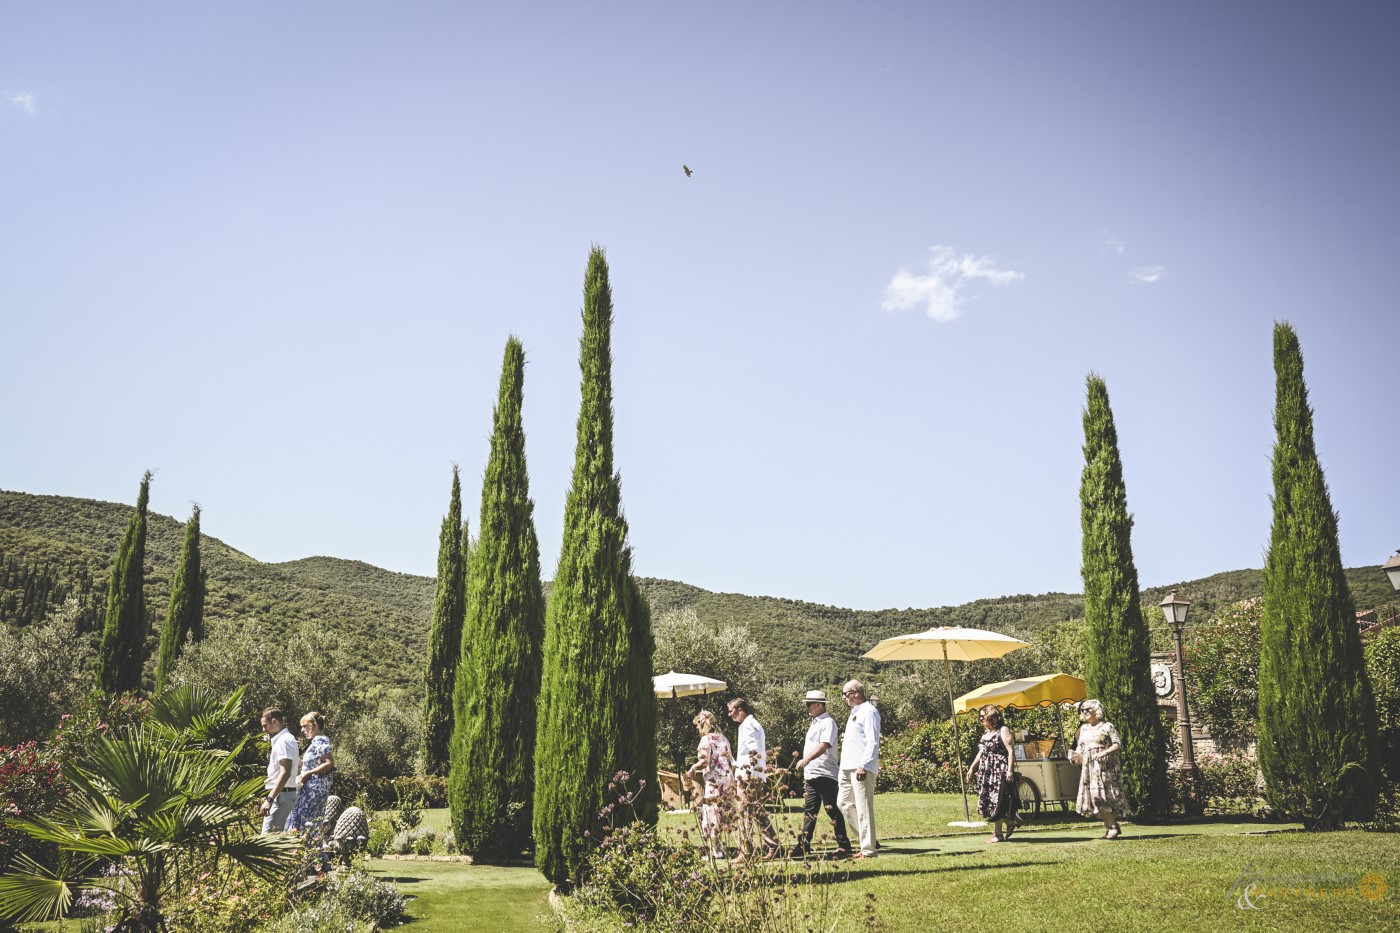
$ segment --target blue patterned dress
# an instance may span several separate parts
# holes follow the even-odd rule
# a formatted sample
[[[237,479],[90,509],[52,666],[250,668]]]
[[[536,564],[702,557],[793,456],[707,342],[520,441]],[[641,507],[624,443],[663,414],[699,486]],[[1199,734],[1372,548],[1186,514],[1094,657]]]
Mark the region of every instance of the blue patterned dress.
[[[285,823],[288,831],[308,830],[321,820],[332,785],[332,771],[320,774],[303,777],[294,810]],[[317,735],[310,742],[303,756],[302,773],[319,766],[331,753],[331,742],[325,735]]]

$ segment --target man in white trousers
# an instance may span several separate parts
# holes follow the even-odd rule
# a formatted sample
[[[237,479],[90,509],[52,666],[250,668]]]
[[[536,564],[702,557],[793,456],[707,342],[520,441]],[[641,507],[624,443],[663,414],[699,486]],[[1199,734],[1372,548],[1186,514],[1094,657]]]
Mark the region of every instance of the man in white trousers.
[[[868,700],[863,683],[852,679],[843,686],[843,696],[851,709],[842,739],[837,803],[849,828],[855,830],[860,849],[853,859],[876,858],[878,847],[873,805],[878,767],[878,756],[881,721],[879,710]]]

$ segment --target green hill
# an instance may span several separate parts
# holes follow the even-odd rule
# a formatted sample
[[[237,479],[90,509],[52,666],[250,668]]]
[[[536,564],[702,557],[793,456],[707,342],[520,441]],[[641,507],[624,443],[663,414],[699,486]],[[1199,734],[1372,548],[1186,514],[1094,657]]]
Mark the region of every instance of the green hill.
[[[316,556],[279,564],[263,563],[207,535],[201,543],[208,576],[207,625],[212,636],[241,626],[275,625],[286,631],[312,624],[334,632],[343,639],[365,684],[420,690],[434,586],[433,579],[391,572],[361,562]],[[873,666],[859,656],[882,638],[941,625],[962,625],[1014,634],[1037,645],[1069,644],[1071,651],[1045,649],[1045,658],[1061,658],[1073,653],[1083,597],[1059,593],[1008,596],[941,608],[861,611],[780,598],[714,593],[676,581],[642,578],[655,614],[690,607],[706,622],[746,624],[765,651],[771,672],[812,683],[834,683]],[[133,507],[90,500],[0,491],[0,622],[29,623],[71,595],[85,607],[85,629],[94,634],[100,625],[107,574]],[[1155,605],[1173,588],[1193,600],[1193,620],[1207,619],[1215,608],[1262,593],[1261,571],[1239,570],[1143,591],[1156,649],[1167,650],[1170,637]],[[177,519],[151,514],[148,525],[146,599],[154,628],[163,619],[184,525]],[[1382,572],[1370,566],[1347,571],[1358,609],[1395,603],[1395,596]],[[154,653],[158,633],[152,632],[149,646]]]

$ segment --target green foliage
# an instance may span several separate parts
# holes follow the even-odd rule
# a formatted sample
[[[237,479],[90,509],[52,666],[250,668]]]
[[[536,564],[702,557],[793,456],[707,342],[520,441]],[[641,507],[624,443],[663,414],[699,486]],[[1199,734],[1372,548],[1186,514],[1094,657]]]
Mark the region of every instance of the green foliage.
[[[654,622],[655,651],[653,658],[654,674],[672,671],[697,674],[724,681],[729,687],[722,693],[658,700],[659,760],[667,768],[683,770],[693,758],[698,742],[692,719],[700,709],[709,709],[723,724],[727,702],[736,697],[756,697],[761,686],[767,680],[762,651],[747,626],[731,623],[701,622],[694,608],[688,607],[660,612]]]
[[[64,917],[82,892],[111,892],[118,900],[119,926],[143,933],[164,929],[166,900],[179,889],[181,878],[192,878],[228,859],[263,877],[275,877],[295,859],[297,844],[291,837],[257,834],[249,816],[252,804],[262,793],[262,775],[236,784],[231,770],[239,750],[210,750],[177,730],[173,742],[169,730],[139,726],[95,740],[63,764],[63,773],[70,792],[50,815],[10,820],[9,825],[36,839],[55,843],[61,856],[56,866],[45,866],[22,856],[0,880],[0,915],[14,915],[25,921]]]
[[[590,254],[585,280],[580,366],[582,377],[575,466],[566,503],[562,545],[547,608],[543,674],[539,706],[534,823],[536,863],[548,879],[564,887],[581,881],[587,869],[585,836],[602,806],[605,782],[617,771],[629,770],[645,781],[643,815],[654,811],[656,791],[654,745],[649,760],[622,761],[622,756],[647,753],[635,732],[655,709],[648,682],[644,704],[640,680],[650,678],[653,646],[649,618],[641,619],[645,602],[632,577],[626,522],[621,511],[620,477],[614,473],[610,332],[613,306],[603,250],[595,247]]]
[[[282,878],[261,876],[235,862],[227,862],[191,878],[184,878],[168,895],[165,908],[168,933],[260,933],[289,910],[289,891]],[[342,926],[337,933],[345,933]]]
[[[960,715],[958,735],[961,745],[955,740],[952,724],[948,719],[912,723],[897,735],[882,741],[878,789],[883,792],[960,793],[962,786],[960,778],[976,754],[981,731],[975,712]]]
[[[460,658],[469,647],[463,640],[465,604],[465,544],[468,532],[462,521],[460,476],[458,467],[454,463],[448,514],[444,517],[440,532],[436,589],[429,635],[429,650],[425,678],[424,724],[425,760],[429,774],[446,774],[449,767],[454,726],[453,697]]]
[[[1297,336],[1289,324],[1277,323],[1273,332],[1276,397],[1274,420],[1277,437],[1273,453],[1273,520],[1264,573],[1265,584],[1260,632],[1258,752],[1271,806],[1317,829],[1339,828],[1344,819],[1366,817],[1374,800],[1376,716],[1370,680],[1366,672],[1352,599],[1341,563],[1336,517],[1314,444],[1312,413],[1303,376],[1303,360]]]
[[[1174,811],[1185,812],[1197,807],[1205,813],[1252,813],[1258,811],[1264,802],[1257,759],[1240,754],[1210,754],[1198,758],[1198,774],[1194,789],[1189,786],[1187,773],[1177,769],[1170,769],[1169,774]]]
[[[1188,627],[1189,643],[1186,647],[1186,678],[1189,707],[1192,717],[1204,723],[1218,747],[1227,752],[1244,752],[1255,742],[1258,710],[1258,673],[1262,600],[1256,597],[1222,609],[1212,619]]]
[[[335,748],[337,772],[347,771],[363,786],[371,786],[379,780],[404,778],[414,772],[416,763],[411,751],[421,746],[422,719],[415,705],[402,698],[383,697],[366,713],[351,720],[341,729]]]
[[[1150,674],[1150,635],[1144,616],[1130,540],[1132,520],[1127,508],[1126,491],[1113,416],[1104,380],[1092,373],[1087,380],[1087,402],[1083,417],[1085,465],[1081,482],[1082,574],[1085,590],[1085,679],[1089,695],[1103,701],[1107,718],[1116,725],[1123,742],[1122,759],[1124,791],[1130,805],[1137,814],[1164,815],[1169,807],[1166,767],[1166,739]]]
[[[91,685],[88,667],[94,654],[89,641],[78,634],[76,625],[79,609],[76,598],[70,597],[61,611],[23,629],[0,625],[0,744],[14,744],[46,737],[58,724],[62,717],[76,708]]]
[[[528,475],[522,414],[525,355],[521,343],[513,336],[506,342],[488,462],[483,477],[478,539],[469,569],[467,613],[455,697],[457,726],[453,737],[450,791],[454,837],[459,848],[483,863],[517,858],[530,844],[534,790],[534,760],[545,607]]]
[[[329,734],[337,742],[336,757],[340,766],[340,730],[364,712],[365,703],[374,697],[356,672],[347,646],[331,632],[312,627],[290,634],[261,631],[256,628],[227,631],[218,626],[204,641],[190,644],[177,661],[169,680],[173,686],[199,686],[225,697],[240,689],[246,690],[247,709],[259,711],[270,706],[282,707],[293,724],[305,713],[316,709],[327,717]],[[408,735],[417,736],[419,727],[416,722]]]
[[[153,474],[149,470],[143,476],[135,510],[113,564],[108,591],[107,609],[97,669],[97,681],[100,689],[112,696],[140,688],[148,631],[143,584],[144,578],[146,523],[150,484]]]
[[[1391,627],[1381,630],[1371,637],[1364,650],[1367,671],[1375,692],[1377,727],[1375,747],[1377,751],[1377,764],[1386,782],[1392,785],[1400,785],[1400,628]]]
[[[200,507],[195,505],[190,519],[186,526],[184,541],[172,586],[170,604],[161,634],[159,655],[156,670],[156,693],[165,691],[170,673],[186,639],[198,642],[204,639],[203,615],[205,582],[200,560]]]

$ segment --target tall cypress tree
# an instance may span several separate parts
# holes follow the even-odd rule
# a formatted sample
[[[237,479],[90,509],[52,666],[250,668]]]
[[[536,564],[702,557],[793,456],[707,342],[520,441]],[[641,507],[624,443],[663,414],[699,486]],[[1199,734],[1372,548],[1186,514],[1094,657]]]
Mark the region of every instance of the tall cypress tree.
[[[609,781],[619,769],[630,772],[634,789],[645,779],[649,795],[655,789],[655,725],[643,736],[636,733],[654,712],[655,701],[650,689],[652,638],[645,601],[631,576],[631,554],[621,507],[620,478],[614,471],[610,333],[613,306],[607,264],[601,247],[591,249],[584,282],[583,331],[580,348],[582,398],[577,427],[576,461],[566,504],[562,545],[547,609],[536,762],[534,825],[537,865],[548,879],[565,889],[582,880],[588,851],[587,837],[607,799]],[[637,686],[642,675],[649,681],[644,697]]]
[[[1085,605],[1085,678],[1089,695],[1102,700],[1107,716],[1117,726],[1123,745],[1121,753],[1125,796],[1136,813],[1143,815],[1164,815],[1169,807],[1166,764],[1166,731],[1157,707],[1150,669],[1150,636],[1141,608],[1138,577],[1131,550],[1132,518],[1127,508],[1126,491],[1113,416],[1104,380],[1092,372],[1087,378],[1087,404],[1083,415],[1085,464],[1081,482],[1082,573]]]
[[[145,644],[148,631],[144,600],[144,559],[149,487],[154,474],[146,471],[141,482],[136,507],[116,556],[109,585],[106,617],[97,665],[98,686],[105,694],[112,695],[139,689],[146,651]]]
[[[1299,340],[1290,324],[1276,323],[1273,338],[1276,390],[1272,528],[1264,572],[1264,599],[1260,633],[1258,755],[1271,805],[1316,829],[1339,828],[1345,818],[1368,815],[1374,800],[1375,705],[1355,619],[1354,605],[1341,564],[1337,518],[1316,452]]]
[[[446,775],[449,770],[453,730],[453,695],[460,660],[467,648],[463,638],[463,624],[465,608],[465,568],[466,530],[462,520],[459,468],[454,464],[448,513],[443,519],[440,533],[437,582],[430,633],[429,653],[425,675],[424,729],[426,766],[429,774]]]
[[[537,703],[539,694],[545,605],[540,576],[539,550],[529,490],[522,412],[525,354],[519,341],[511,336],[505,348],[489,458],[483,481],[477,543],[468,572],[468,607],[463,632],[472,649],[459,666],[454,702],[455,722],[449,792],[454,832],[459,847],[478,861],[489,862],[515,858],[529,847],[532,829]]]
[[[196,642],[203,640],[203,614],[205,598],[205,579],[201,564],[200,543],[200,507],[196,504],[186,526],[181,554],[176,568],[168,611],[162,631],[156,673],[156,694],[162,693],[186,638]]]

